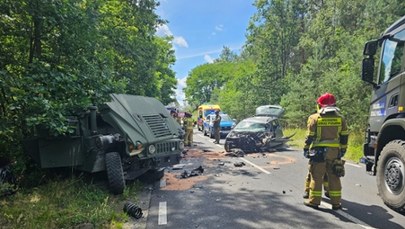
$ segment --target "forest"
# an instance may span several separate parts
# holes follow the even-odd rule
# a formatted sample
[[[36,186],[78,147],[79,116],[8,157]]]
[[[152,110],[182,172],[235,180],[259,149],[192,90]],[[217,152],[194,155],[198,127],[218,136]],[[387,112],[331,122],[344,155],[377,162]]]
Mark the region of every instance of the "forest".
[[[153,0],[100,0],[96,1],[76,0],[0,0],[0,158],[6,158],[17,163],[15,167],[23,172],[25,159],[21,147],[21,140],[32,135],[35,126],[41,126],[49,130],[52,135],[62,135],[68,133],[69,129],[66,117],[93,104],[97,105],[107,101],[109,93],[125,93],[155,97],[165,104],[172,102],[176,83],[175,72],[170,68],[176,60],[169,36],[164,38],[156,36],[156,28],[166,22],[155,13],[158,2]]]
[[[366,128],[371,90],[371,86],[361,80],[361,65],[365,41],[377,38],[387,27],[405,15],[405,2],[400,0],[358,0],[354,1],[340,0],[257,0],[253,3],[257,9],[256,14],[252,16],[246,32],[246,42],[241,52],[237,53],[224,46],[219,58],[213,63],[204,64],[196,67],[190,71],[185,90],[186,99],[192,109],[203,103],[211,103],[220,104],[222,109],[238,120],[253,115],[257,106],[269,104],[279,104],[286,109],[284,124],[289,128],[305,128],[307,116],[316,110],[316,98],[326,92],[333,93],[337,99],[337,105],[347,118],[351,131],[361,131]]]

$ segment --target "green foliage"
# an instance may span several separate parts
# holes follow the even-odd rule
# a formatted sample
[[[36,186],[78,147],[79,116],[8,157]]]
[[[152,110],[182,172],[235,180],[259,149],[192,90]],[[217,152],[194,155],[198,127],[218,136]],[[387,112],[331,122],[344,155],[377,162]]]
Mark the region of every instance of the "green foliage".
[[[1,210],[0,217],[0,224],[7,228],[67,228],[76,226],[85,223],[89,223],[97,228],[106,227],[111,228],[112,225],[128,221],[128,216],[121,210],[126,198],[123,196],[111,196],[106,189],[101,189],[98,184],[87,183],[81,178],[72,178],[65,180],[57,179],[33,189],[25,189],[21,190],[14,195],[3,199],[0,203]],[[135,198],[140,189],[139,184],[131,184],[125,191],[128,197]]]
[[[349,160],[356,163],[359,163],[361,157],[363,157],[363,151],[362,149],[364,141],[364,134],[360,132],[351,132],[349,135],[349,139],[347,152],[344,158],[344,159]],[[284,136],[289,136],[295,133],[295,134],[288,143],[289,146],[295,149],[299,150],[304,148],[306,135],[306,129],[294,128],[288,128],[284,129]]]
[[[204,102],[218,102],[225,112],[239,119],[253,114],[255,108],[260,105],[271,104],[280,104],[286,109],[285,118],[290,128],[305,128],[307,116],[316,111],[316,98],[326,92],[333,93],[337,98],[337,104],[346,117],[351,130],[362,131],[366,125],[368,114],[371,87],[363,82],[360,77],[363,46],[368,39],[375,38],[389,25],[405,14],[405,2],[398,0],[360,0],[349,4],[343,0],[332,1],[266,0],[255,0],[257,11],[252,17],[247,32],[247,41],[239,57],[232,57],[230,51],[225,46],[222,52],[220,58],[212,64],[206,64],[193,69],[185,87],[187,100],[194,106]],[[232,65],[218,67],[221,62],[232,63]],[[229,72],[229,66],[234,70]]]
[[[164,22],[154,12],[158,4],[155,0],[136,1],[116,0],[112,1],[58,0],[53,1],[39,0],[24,0],[18,1],[0,0],[0,80],[0,156],[4,156],[20,163],[21,154],[20,143],[21,139],[32,135],[35,127],[42,126],[52,135],[62,135],[69,132],[66,116],[84,109],[93,104],[98,105],[108,100],[109,93],[126,93],[156,97],[164,103],[172,102],[176,83],[175,75],[171,67],[175,60],[170,38],[160,38],[155,36],[155,28]]]

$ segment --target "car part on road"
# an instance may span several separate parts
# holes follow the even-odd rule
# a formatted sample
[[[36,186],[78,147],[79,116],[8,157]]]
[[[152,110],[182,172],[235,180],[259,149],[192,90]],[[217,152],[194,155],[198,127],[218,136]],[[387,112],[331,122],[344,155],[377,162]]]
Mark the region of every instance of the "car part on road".
[[[237,167],[241,167],[247,165],[243,162],[238,162],[233,164],[235,165],[233,166]]]
[[[127,202],[124,204],[123,211],[126,213],[130,216],[135,218],[136,219],[140,219],[143,215],[142,209],[135,204],[130,202]]]
[[[230,152],[228,152],[224,155],[228,156],[239,157],[243,157],[245,156],[245,152],[243,150],[239,149],[234,149],[230,150]]]
[[[186,178],[194,176],[198,176],[202,174],[204,172],[204,168],[202,166],[198,166],[200,167],[194,169],[190,172],[189,172],[186,170],[185,169],[181,175],[181,178]]]

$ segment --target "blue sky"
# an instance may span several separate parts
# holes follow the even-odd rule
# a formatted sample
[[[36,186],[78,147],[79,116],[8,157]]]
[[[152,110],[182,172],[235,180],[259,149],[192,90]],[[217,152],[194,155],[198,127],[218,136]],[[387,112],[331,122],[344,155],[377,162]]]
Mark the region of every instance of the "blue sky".
[[[230,48],[238,54],[246,39],[246,30],[250,19],[257,10],[253,5],[254,0],[161,0],[160,5],[157,10],[157,14],[163,19],[168,20],[168,24],[160,27],[157,32],[159,36],[170,35],[174,37],[173,44],[175,50],[176,62],[173,67],[178,81],[176,96],[181,105],[184,99],[184,95],[181,90],[185,85],[185,80],[191,70],[199,65],[211,62],[218,57],[224,45]]]

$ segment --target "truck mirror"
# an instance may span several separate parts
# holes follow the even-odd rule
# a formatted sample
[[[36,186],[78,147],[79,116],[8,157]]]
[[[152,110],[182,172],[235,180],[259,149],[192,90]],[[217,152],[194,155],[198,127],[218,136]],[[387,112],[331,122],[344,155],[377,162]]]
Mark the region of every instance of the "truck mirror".
[[[375,85],[374,81],[373,83],[374,64],[374,59],[369,57],[368,58],[364,58],[362,64],[362,80],[364,81],[372,84]]]
[[[378,40],[371,40],[366,43],[363,51],[363,55],[372,56],[376,54],[378,44]]]

